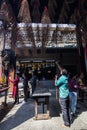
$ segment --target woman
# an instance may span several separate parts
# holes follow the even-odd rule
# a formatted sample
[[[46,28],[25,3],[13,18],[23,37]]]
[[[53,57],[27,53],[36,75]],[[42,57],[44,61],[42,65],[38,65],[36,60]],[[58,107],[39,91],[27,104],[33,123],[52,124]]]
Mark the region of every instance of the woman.
[[[61,127],[70,127],[70,117],[69,102],[69,96],[68,81],[67,70],[65,69],[61,69],[61,77],[60,75],[59,80],[57,76],[55,78],[55,86],[57,86],[59,91],[58,90],[59,94],[59,103],[61,107],[63,120],[64,121],[64,125]]]
[[[15,100],[14,104],[19,103],[19,99],[18,90],[19,76],[17,73],[15,76],[15,79],[13,81],[10,76],[9,78],[9,80],[12,84],[13,82],[13,91],[12,96]]]

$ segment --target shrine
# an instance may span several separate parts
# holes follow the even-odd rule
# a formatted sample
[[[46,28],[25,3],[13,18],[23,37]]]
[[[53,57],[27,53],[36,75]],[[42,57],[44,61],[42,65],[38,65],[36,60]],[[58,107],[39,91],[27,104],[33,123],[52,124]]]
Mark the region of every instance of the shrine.
[[[27,77],[29,81],[32,76],[32,72],[36,72],[39,81],[53,81],[55,77],[56,74],[59,74],[59,71],[56,66],[55,62],[58,61],[62,67],[67,69],[69,73],[70,74],[74,75],[78,74],[79,75],[82,71],[83,73],[85,78],[86,84],[87,82],[87,1],[85,0],[3,0],[1,1],[0,2],[0,94],[1,96],[3,92],[5,92],[4,105],[7,105],[7,95],[12,96],[13,87],[13,83],[9,81],[9,76],[13,81],[14,79],[16,74],[19,74],[21,78],[24,71],[28,72],[27,73]],[[44,94],[40,94],[40,89],[39,93],[41,100],[44,98],[43,107],[43,112],[44,110],[44,106],[45,102],[47,106],[48,117],[46,118],[50,118],[49,105],[49,98],[52,94],[47,91],[46,95],[45,96],[47,97],[45,100]],[[37,106],[39,103],[38,95],[37,93],[32,94],[36,104],[35,109],[35,119],[37,119]],[[87,93],[86,90],[85,93]]]

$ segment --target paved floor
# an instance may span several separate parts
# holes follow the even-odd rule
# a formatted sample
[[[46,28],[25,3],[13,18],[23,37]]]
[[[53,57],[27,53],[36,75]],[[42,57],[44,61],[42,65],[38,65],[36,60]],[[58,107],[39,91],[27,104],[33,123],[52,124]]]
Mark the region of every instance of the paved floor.
[[[29,99],[27,103],[27,104],[22,105],[23,98],[20,98],[20,103],[17,105],[12,105],[13,99],[8,97],[8,106],[7,106],[1,111],[0,112],[1,119],[0,126],[0,130],[87,130],[87,101],[83,102],[85,103],[79,101],[78,104],[79,109],[78,110],[78,115],[74,120],[70,128],[62,128],[63,121],[62,119],[60,107],[58,103],[58,100],[56,100],[55,95],[55,89],[51,88],[50,89],[51,94],[52,92],[52,96],[50,98],[50,114],[51,118],[47,120],[33,120],[34,114],[34,101],[33,99]],[[41,113],[42,111],[42,107],[40,104],[38,107],[38,112]],[[5,114],[2,114],[3,113]]]

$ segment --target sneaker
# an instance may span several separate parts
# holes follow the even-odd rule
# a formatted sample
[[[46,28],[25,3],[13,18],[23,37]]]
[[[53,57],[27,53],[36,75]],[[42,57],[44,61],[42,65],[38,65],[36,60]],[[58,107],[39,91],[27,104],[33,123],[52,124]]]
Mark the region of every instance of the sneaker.
[[[26,101],[23,101],[22,104],[23,105],[27,103]]]
[[[62,128],[69,128],[71,126],[65,125],[63,123]]]

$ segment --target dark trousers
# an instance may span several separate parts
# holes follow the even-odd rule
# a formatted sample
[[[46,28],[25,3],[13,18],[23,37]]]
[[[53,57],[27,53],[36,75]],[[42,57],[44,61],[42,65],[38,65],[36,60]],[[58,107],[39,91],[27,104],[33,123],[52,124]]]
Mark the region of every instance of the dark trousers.
[[[15,98],[15,103],[19,103],[19,95],[18,92]]]
[[[18,90],[18,86],[14,86],[13,91],[13,97],[15,100],[14,104],[17,103],[19,103],[19,95]]]
[[[28,95],[28,87],[26,86],[24,86],[24,101],[27,101]]]
[[[32,95],[34,93],[36,86],[37,85],[32,85]]]
[[[64,121],[64,125],[69,126],[70,126],[70,110],[69,101],[69,97],[65,98],[59,98],[59,103],[61,107],[63,120]]]

